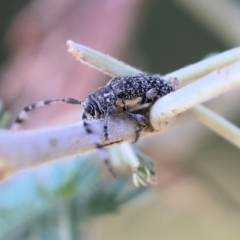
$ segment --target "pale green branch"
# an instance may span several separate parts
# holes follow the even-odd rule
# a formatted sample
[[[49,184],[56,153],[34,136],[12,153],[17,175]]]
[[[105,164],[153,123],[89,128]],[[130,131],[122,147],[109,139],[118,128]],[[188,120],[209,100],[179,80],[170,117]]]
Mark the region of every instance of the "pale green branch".
[[[191,109],[191,111],[197,119],[203,123],[207,126],[212,130],[217,133],[221,136],[229,141],[239,148],[240,148],[240,129],[230,122],[224,118],[217,114],[211,110],[201,105],[199,105]]]
[[[120,76],[129,75],[133,75],[140,72],[141,71],[124,63],[116,59],[89,48],[85,46],[72,42],[74,41],[68,40],[67,43],[68,51],[78,60],[105,73],[113,77]]]

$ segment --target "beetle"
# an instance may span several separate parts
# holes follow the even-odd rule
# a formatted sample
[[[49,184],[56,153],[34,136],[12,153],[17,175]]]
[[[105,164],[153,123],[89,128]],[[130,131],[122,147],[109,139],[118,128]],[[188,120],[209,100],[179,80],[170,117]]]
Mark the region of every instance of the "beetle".
[[[146,126],[147,122],[146,118],[142,114],[131,113],[131,108],[148,103],[149,104],[153,104],[158,99],[176,90],[176,86],[168,81],[164,80],[160,75],[156,75],[141,73],[136,75],[116,77],[111,79],[106,85],[97,89],[84,100],[82,101],[72,98],[61,98],[53,100],[45,100],[34,103],[24,108],[16,119],[11,128],[15,130],[19,128],[26,118],[29,112],[39,107],[61,102],[64,102],[70,104],[78,104],[82,105],[84,110],[82,117],[84,127],[87,133],[91,138],[96,148],[103,152],[103,146],[95,136],[88,122],[90,120],[104,119],[104,126],[103,130],[105,139],[108,140],[108,122],[111,115],[115,113],[116,109],[119,109],[123,111],[131,117],[141,126],[137,134],[136,140],[138,139],[140,131]],[[107,157],[104,157],[104,161],[108,166],[111,173],[115,175]]]

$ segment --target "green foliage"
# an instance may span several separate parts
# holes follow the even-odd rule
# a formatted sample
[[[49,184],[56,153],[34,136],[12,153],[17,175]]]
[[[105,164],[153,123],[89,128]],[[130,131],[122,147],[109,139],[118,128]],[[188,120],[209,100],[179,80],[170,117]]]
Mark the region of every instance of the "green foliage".
[[[96,161],[91,161],[92,155],[90,154],[72,159],[66,159],[41,166],[37,168],[30,168],[17,173],[0,184],[0,239],[31,239],[35,236],[39,239],[59,239],[64,236],[62,239],[80,239],[82,230],[81,223],[91,218],[104,214],[113,213],[119,210],[125,204],[143,192],[147,188],[135,188],[130,178],[123,177],[119,176],[118,179],[114,179],[110,176],[107,178],[100,175],[103,170]]]

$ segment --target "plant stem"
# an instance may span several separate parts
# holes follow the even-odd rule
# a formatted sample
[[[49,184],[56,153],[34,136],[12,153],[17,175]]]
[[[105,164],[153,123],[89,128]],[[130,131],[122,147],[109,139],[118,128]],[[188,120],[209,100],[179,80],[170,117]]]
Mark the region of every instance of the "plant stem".
[[[210,69],[214,72],[158,100],[151,109],[150,114],[150,123],[157,132],[143,133],[140,137],[150,136],[156,133],[160,133],[168,121],[177,114],[181,113],[198,104],[206,101],[223,93],[235,88],[240,85],[240,61],[230,65],[229,64],[236,61],[240,58],[240,48],[231,50],[177,71],[183,76],[183,80],[193,78],[192,73],[197,73],[195,76],[203,75],[209,73]],[[95,148],[86,132],[81,121],[80,123],[70,126],[38,130],[14,132],[4,130],[0,130],[0,160],[5,164],[11,168],[20,168],[37,164],[44,162],[71,156],[94,150]],[[137,126],[136,122],[124,114],[116,116],[111,116],[108,127],[111,134],[111,139],[105,142],[103,134],[103,120],[90,121],[90,125],[96,135],[102,142],[103,146],[107,146],[133,140],[135,139],[135,130]],[[238,146],[239,139],[238,129],[234,128],[225,120],[224,125],[220,116],[216,114],[205,117],[199,115],[199,107],[197,107],[195,114],[198,114],[199,119],[209,126],[214,124],[219,125],[216,129],[212,127],[212,129],[229,140],[233,139],[228,133],[236,131],[233,143]],[[111,72],[113,75],[121,72],[121,75],[133,73],[138,70],[114,60],[115,70]],[[110,69],[111,64],[106,63],[113,60],[109,56],[105,56],[105,63],[109,66],[104,69]],[[175,77],[174,72],[165,76],[171,76]],[[192,76],[188,77],[187,73]],[[220,67],[227,66],[221,69]]]
[[[198,105],[190,110],[196,118],[207,126],[212,130],[217,133],[221,136],[229,141],[239,148],[240,148],[240,129],[233,124],[214,112],[207,108],[201,105]]]
[[[140,72],[142,72],[141,71],[122,62],[116,59],[102,53],[98,52],[83,45],[78,44],[68,39],[67,43],[68,51],[78,60],[105,73],[113,77],[119,76],[130,75],[134,75]]]

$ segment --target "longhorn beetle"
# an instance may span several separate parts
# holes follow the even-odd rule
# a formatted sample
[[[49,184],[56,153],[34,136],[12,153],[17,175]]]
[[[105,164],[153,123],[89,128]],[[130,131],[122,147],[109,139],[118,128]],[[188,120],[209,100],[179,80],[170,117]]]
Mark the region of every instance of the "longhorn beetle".
[[[176,86],[166,80],[162,79],[160,75],[141,74],[134,75],[132,76],[125,76],[112,78],[107,84],[108,85],[99,88],[88,96],[83,102],[72,98],[62,98],[51,100],[40,101],[32,104],[24,108],[16,119],[12,126],[13,130],[17,130],[27,117],[29,111],[39,107],[60,102],[64,102],[70,104],[80,104],[83,106],[84,110],[82,117],[84,127],[87,133],[91,138],[97,149],[102,153],[105,164],[107,165],[110,172],[115,176],[115,174],[111,166],[105,151],[102,145],[96,137],[87,120],[100,119],[104,119],[104,126],[103,130],[105,139],[108,140],[108,121],[110,116],[114,113],[116,109],[120,109],[134,119],[141,126],[139,131],[137,131],[137,140],[139,136],[139,132],[145,127],[147,122],[145,117],[143,115],[130,112],[132,107],[148,103],[152,104],[159,98],[164,96],[174,91],[175,91]]]

